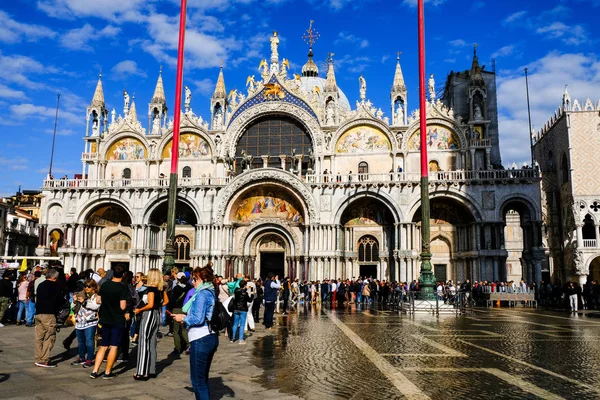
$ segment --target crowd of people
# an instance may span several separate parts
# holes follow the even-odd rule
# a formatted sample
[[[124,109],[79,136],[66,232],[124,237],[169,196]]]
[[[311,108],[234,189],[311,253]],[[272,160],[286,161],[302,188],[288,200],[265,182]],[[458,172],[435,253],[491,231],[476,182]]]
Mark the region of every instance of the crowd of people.
[[[312,281],[284,278],[268,273],[264,281],[240,274],[228,279],[214,274],[210,265],[185,272],[174,268],[166,274],[157,269],[151,269],[146,273],[131,273],[119,265],[108,271],[102,269],[79,272],[73,268],[67,276],[61,266],[44,268],[39,266],[30,271],[5,270],[0,281],[0,317],[3,323],[11,322],[28,327],[35,327],[35,365],[42,368],[56,367],[50,356],[56,340],[57,328],[70,320],[74,328],[62,344],[68,351],[76,340],[78,353],[70,365],[91,369],[89,377],[111,379],[117,376],[115,366],[135,358],[135,372],[133,379],[143,381],[157,377],[157,343],[159,339],[173,338],[173,351],[169,357],[189,355],[190,375],[196,398],[209,399],[208,375],[213,357],[219,345],[219,329],[229,342],[243,345],[261,321],[260,307],[264,307],[262,322],[266,331],[273,329],[275,311],[283,317],[300,305],[327,304],[333,308],[356,304],[398,304],[420,290],[418,281],[406,282],[392,282],[370,278],[328,279]],[[574,311],[582,308],[593,309],[600,307],[600,286],[595,280],[581,287],[577,283],[528,285],[524,282],[471,282],[467,279],[463,282],[436,282],[435,292],[441,302],[452,303],[460,292],[476,303],[483,302],[486,292],[533,293],[541,305],[561,307]],[[223,326],[214,323],[214,316],[226,316]],[[167,331],[163,336],[159,331],[161,326]]]

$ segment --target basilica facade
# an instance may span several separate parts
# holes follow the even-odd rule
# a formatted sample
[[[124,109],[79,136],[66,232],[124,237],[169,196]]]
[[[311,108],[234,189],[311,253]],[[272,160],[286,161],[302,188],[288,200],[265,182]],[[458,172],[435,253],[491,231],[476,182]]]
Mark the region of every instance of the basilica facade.
[[[449,73],[442,97],[436,95],[434,77],[430,76],[427,106],[427,132],[419,132],[418,111],[409,112],[407,91],[399,58],[393,70],[380,72],[390,78],[389,116],[373,106],[367,92],[367,77],[357,77],[359,99],[353,106],[337,84],[334,61],[330,55],[324,75],[314,63],[312,45],[300,74],[290,74],[288,60],[279,56],[277,33],[271,39],[271,57],[260,64],[260,74],[246,78],[246,90],[227,92],[222,68],[210,104],[210,120],[206,121],[192,111],[192,92],[186,88],[185,110],[181,114],[176,238],[175,242],[177,265],[191,268],[211,261],[217,273],[228,277],[240,271],[258,277],[270,272],[301,279],[348,278],[365,276],[404,281],[418,279],[420,263],[420,134],[426,134],[429,154],[433,266],[439,280],[540,279],[543,267],[539,178],[537,169],[501,169],[494,74],[480,67],[476,53],[470,70]],[[148,108],[147,131],[141,123],[135,101],[125,92],[122,112],[107,110],[100,78],[88,110],[82,158],[82,174],[75,179],[49,179],[44,182],[39,253],[61,256],[66,267],[106,269],[122,263],[135,272],[162,266],[166,237],[167,194],[172,148],[173,123],[168,113],[161,75]]]

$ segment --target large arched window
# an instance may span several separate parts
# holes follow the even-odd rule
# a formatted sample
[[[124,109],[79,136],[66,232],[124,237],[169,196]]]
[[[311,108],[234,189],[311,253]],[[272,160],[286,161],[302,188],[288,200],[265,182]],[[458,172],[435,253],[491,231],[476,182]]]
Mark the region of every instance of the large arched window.
[[[361,174],[368,174],[369,170],[369,168],[368,163],[363,161],[358,164],[358,173]]]
[[[178,235],[180,236],[176,236],[175,240],[176,260],[191,260],[190,253],[190,249],[191,243],[189,238],[183,235]]]
[[[310,136],[302,124],[291,117],[277,115],[275,116],[268,116],[260,118],[249,127],[242,135],[238,142],[236,151],[237,163],[239,169],[242,151],[254,157],[252,163],[252,168],[262,167],[263,163],[262,156],[270,156],[269,166],[274,167],[281,167],[280,155],[291,155],[293,150],[298,155],[303,155],[307,156],[312,148],[312,142]]]
[[[365,236],[361,237],[358,243],[358,254],[359,262],[379,262],[379,249],[378,242],[376,238],[370,235]]]
[[[123,169],[122,178],[127,179],[131,179],[131,170],[128,168]]]
[[[187,166],[185,166],[182,171],[182,177],[185,178],[191,178],[192,172],[191,167]]]

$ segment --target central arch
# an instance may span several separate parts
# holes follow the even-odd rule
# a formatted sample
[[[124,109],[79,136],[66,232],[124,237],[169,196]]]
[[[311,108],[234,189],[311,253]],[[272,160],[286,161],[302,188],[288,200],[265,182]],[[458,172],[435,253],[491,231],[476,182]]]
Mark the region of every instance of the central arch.
[[[301,253],[301,244],[298,240],[291,227],[282,225],[275,221],[264,222],[252,227],[247,232],[242,238],[243,249],[244,257],[248,260],[250,264],[247,269],[254,276],[260,276],[263,280],[269,271],[282,278],[286,276],[295,277],[299,271],[297,271],[298,264],[293,262],[298,260]]]

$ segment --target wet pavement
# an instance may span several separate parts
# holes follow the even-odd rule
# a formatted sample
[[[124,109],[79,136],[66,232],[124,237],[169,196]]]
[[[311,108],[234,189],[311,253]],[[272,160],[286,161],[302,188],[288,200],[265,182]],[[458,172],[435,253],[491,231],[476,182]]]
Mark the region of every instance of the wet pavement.
[[[338,309],[316,306],[301,307],[287,316],[276,315],[277,325],[269,333],[259,325],[245,345],[231,344],[222,336],[211,370],[211,399],[426,399],[600,399],[600,319],[582,314],[573,315],[525,308],[497,309],[476,309],[474,313],[462,316],[450,315],[435,317],[428,315],[407,316],[379,307],[353,306]],[[158,345],[158,378],[145,382],[133,382],[134,362],[119,367],[120,376],[111,381],[88,379],[89,370],[69,366],[75,355],[75,351],[66,352],[59,345],[72,328],[62,329],[52,354],[59,367],[51,370],[33,367],[33,330],[24,327],[8,326],[0,329],[0,399],[183,399],[191,399],[188,359],[171,358],[172,338],[163,338]]]
[[[406,316],[381,308],[350,307],[332,310],[314,306],[300,309],[289,317],[280,318],[281,324],[273,335],[259,337],[255,342],[252,362],[264,371],[258,382],[264,386],[309,399],[369,399],[422,398],[440,399],[451,398],[551,399],[556,398],[581,399],[600,399],[600,320],[581,315],[539,311],[526,308],[500,309],[476,309],[473,314],[462,316],[451,315],[436,317],[429,315]]]

